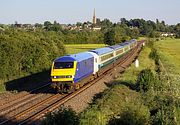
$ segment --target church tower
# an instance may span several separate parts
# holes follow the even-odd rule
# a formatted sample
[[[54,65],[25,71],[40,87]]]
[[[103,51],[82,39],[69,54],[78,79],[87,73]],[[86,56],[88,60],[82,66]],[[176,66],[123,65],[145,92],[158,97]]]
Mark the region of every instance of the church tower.
[[[94,8],[93,19],[93,25],[96,25],[96,19],[95,10]]]

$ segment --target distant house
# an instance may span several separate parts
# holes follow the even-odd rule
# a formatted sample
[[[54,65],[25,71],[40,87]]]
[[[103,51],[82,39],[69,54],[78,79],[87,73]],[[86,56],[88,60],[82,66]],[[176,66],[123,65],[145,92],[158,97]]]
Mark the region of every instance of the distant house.
[[[163,37],[167,37],[174,36],[174,34],[172,33],[161,33],[162,38]]]
[[[1,27],[0,26],[0,31],[5,31],[5,29]]]
[[[94,31],[101,30],[101,27],[96,27],[98,26],[92,28]]]

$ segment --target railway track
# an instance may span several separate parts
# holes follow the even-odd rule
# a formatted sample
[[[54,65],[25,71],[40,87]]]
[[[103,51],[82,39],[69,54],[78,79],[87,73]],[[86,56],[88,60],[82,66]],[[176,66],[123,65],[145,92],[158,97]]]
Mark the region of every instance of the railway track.
[[[0,121],[0,125],[9,124],[20,124],[18,125],[25,124],[31,124],[33,123],[44,116],[46,113],[51,112],[55,110],[61,106],[63,104],[80,93],[84,91],[103,78],[109,74],[113,75],[120,72],[123,72],[131,63],[138,55],[140,51],[140,44],[142,43],[139,43],[138,47],[137,47],[121,58],[121,59],[115,68],[117,70],[111,69],[109,70],[104,73],[104,74],[97,78],[95,80],[84,86],[79,90],[74,92],[74,93],[68,95],[64,94],[65,95],[57,94],[47,96],[43,99],[37,103],[35,103],[31,106],[13,115],[9,116],[7,116],[4,120]],[[6,111],[6,113],[11,112],[6,110],[4,112]],[[15,102],[18,103],[18,102],[19,101]],[[1,109],[0,112],[2,109],[1,107]]]
[[[1,99],[0,106],[1,106],[0,109],[0,111],[2,107],[3,109],[6,105],[10,105],[12,103],[18,102],[18,100],[21,100],[27,97],[28,96],[30,96],[30,94],[35,93],[37,93],[41,91],[42,92],[47,89],[45,88],[48,87],[50,84],[50,82],[49,82],[44,85],[30,91],[31,92],[26,92],[24,91],[16,94],[9,98],[3,100],[3,102]]]

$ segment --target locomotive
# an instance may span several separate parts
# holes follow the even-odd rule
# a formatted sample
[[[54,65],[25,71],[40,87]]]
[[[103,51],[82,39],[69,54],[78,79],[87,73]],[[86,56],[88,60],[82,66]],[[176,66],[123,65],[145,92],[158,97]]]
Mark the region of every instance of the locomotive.
[[[62,93],[70,93],[78,89],[86,84],[99,76],[114,66],[119,59],[125,54],[135,47],[137,46],[137,41],[136,39],[132,39],[132,40],[119,44],[102,48],[100,48],[80,53],[69,55],[63,56],[58,58],[53,61],[51,71],[51,85],[56,91]]]

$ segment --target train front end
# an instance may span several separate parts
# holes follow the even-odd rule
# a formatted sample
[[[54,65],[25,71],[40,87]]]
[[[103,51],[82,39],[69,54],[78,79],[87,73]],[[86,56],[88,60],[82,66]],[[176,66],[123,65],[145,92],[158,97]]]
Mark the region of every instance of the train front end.
[[[76,68],[77,62],[73,59],[67,56],[65,56],[60,58],[59,58],[54,61],[52,65],[51,72],[51,83],[52,81],[51,85],[54,89],[61,93],[72,91],[70,90],[73,89],[74,82],[73,80],[76,72]]]

